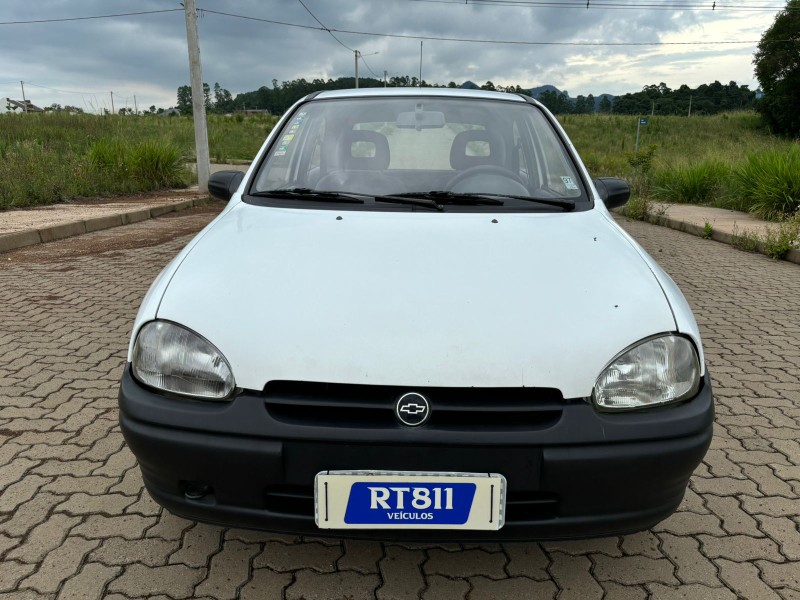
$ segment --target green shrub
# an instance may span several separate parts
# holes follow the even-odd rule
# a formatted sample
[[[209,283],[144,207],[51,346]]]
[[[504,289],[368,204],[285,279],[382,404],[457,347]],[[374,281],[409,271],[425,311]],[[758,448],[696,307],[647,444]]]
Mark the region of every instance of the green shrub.
[[[129,145],[123,140],[116,138],[102,138],[91,145],[88,154],[88,158],[91,165],[96,169],[114,176],[119,176],[126,177],[128,169],[128,164]]]
[[[709,160],[686,166],[679,166],[660,170],[654,174],[654,195],[657,199],[668,202],[706,204],[718,198],[731,176],[730,168],[725,164],[717,161]]]
[[[621,213],[629,219],[647,221],[649,218],[651,211],[651,203],[648,198],[640,195],[632,196],[622,209]]]
[[[640,150],[637,154],[629,153],[626,154],[626,158],[629,164],[634,171],[639,173],[646,174],[651,170],[655,156],[657,146],[651,143],[646,149]]]
[[[740,232],[737,225],[734,223],[732,232],[731,243],[732,246],[741,250],[757,253],[762,243],[760,236],[752,230],[744,230]]]
[[[178,187],[183,187],[187,186],[188,173],[185,167],[185,160],[178,148],[171,144],[151,140],[142,142],[130,148],[127,155],[127,160],[131,174],[135,178],[145,186],[152,186],[165,188]]]
[[[749,207],[750,212],[768,220],[777,220],[795,214],[800,208],[800,146],[794,144],[786,150],[769,150],[749,155],[745,163],[737,168],[734,173],[739,199],[742,205]]]
[[[768,227],[765,234],[763,244],[765,254],[774,259],[783,259],[789,251],[794,248],[800,247],[800,213],[780,223],[777,229],[772,227]]]

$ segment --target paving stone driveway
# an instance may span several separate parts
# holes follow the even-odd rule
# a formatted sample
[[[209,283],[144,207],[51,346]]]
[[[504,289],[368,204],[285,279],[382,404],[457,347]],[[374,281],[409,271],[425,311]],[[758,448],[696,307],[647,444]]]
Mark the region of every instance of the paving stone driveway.
[[[742,598],[800,600],[800,268],[669,230],[638,223],[624,224],[666,268],[686,293],[700,321],[717,398],[717,425],[712,449],[696,474],[679,512],[650,531],[634,535],[564,543],[424,546],[296,538],[195,524],[161,511],[144,492],[138,469],[117,428],[116,390],[131,324],[142,295],[158,271],[188,238],[149,247],[39,263],[18,263],[0,255],[0,594],[4,598],[236,598],[521,598],[596,599],[683,598],[705,600]]]

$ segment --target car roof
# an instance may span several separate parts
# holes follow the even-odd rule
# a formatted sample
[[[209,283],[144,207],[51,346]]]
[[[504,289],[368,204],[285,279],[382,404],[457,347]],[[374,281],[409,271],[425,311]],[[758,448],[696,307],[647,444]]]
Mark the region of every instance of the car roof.
[[[316,99],[349,98],[399,96],[430,97],[445,97],[466,98],[499,100],[517,102],[527,102],[521,95],[509,93],[483,90],[452,88],[410,87],[378,87],[372,88],[347,89],[323,91],[314,97]]]

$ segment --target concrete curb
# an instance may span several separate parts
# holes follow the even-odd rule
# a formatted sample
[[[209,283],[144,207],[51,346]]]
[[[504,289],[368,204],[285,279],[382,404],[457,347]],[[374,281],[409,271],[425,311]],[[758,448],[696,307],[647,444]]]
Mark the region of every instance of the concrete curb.
[[[647,222],[654,225],[663,226],[699,237],[705,237],[705,228],[698,225],[675,219],[665,215],[651,215],[647,217]],[[731,246],[735,246],[733,234],[726,232],[712,229],[710,240],[724,243]],[[800,264],[800,249],[791,249],[782,260],[797,264]],[[625,217],[620,208],[611,211],[621,216]],[[757,253],[766,255],[760,246]]]
[[[185,200],[109,215],[95,217],[84,220],[62,223],[47,227],[16,232],[0,235],[0,253],[7,252],[29,246],[124,225],[139,222],[173,212],[204,205],[209,201],[208,197]]]

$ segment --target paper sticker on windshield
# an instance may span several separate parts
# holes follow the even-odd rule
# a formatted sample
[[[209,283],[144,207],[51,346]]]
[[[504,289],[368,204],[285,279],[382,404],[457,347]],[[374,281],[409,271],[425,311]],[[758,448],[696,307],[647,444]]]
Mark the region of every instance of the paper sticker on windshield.
[[[295,135],[293,134],[288,134],[284,135],[281,141],[282,146],[283,145],[287,145],[294,139]]]
[[[573,190],[577,190],[579,188],[578,187],[570,176],[561,176],[562,181],[567,189]]]

